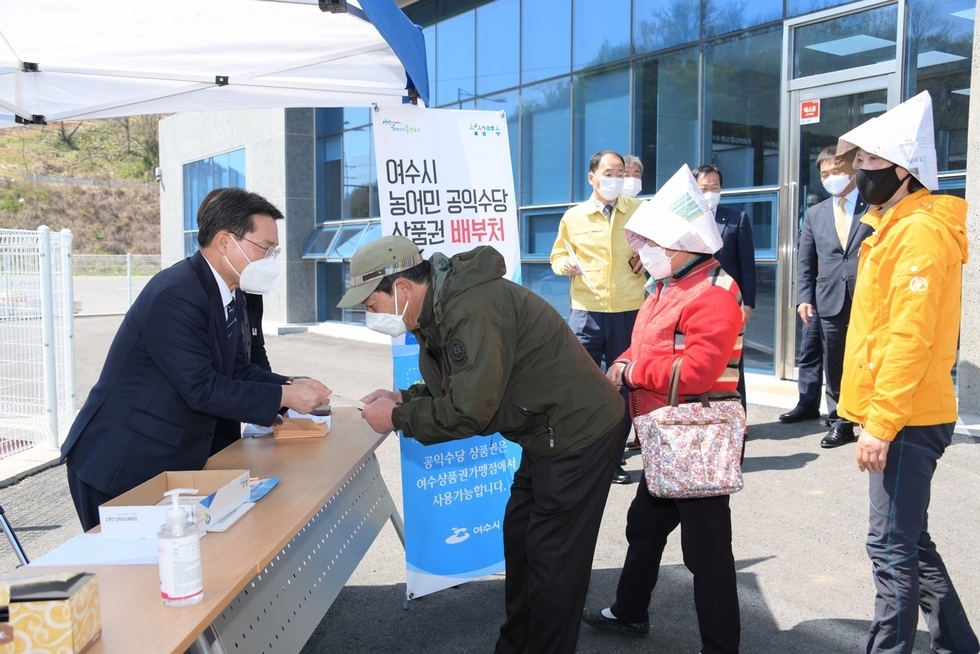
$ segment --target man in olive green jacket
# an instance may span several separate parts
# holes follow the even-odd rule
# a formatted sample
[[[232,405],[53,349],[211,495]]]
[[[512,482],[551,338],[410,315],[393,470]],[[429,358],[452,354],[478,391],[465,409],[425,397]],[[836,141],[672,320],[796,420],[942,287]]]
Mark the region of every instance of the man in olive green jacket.
[[[488,246],[448,258],[436,252],[427,262],[410,239],[390,235],[362,247],[351,260],[351,287],[338,306],[365,305],[367,326],[393,336],[411,329],[420,345],[419,367],[424,382],[400,393],[379,389],[364,398],[363,418],[380,434],[396,429],[425,444],[498,432],[524,449],[504,517],[506,616],[495,652],[574,652],[600,523],[609,488],[608,471],[622,452],[618,435],[624,419],[621,399],[559,314],[534,292],[504,279],[504,257]]]

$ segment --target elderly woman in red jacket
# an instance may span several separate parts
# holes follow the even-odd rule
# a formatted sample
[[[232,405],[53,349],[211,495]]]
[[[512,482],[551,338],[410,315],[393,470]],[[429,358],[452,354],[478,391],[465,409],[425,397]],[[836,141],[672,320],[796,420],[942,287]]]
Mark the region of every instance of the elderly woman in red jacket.
[[[647,299],[639,311],[629,349],[608,369],[607,376],[615,385],[629,389],[634,416],[665,406],[672,365],[676,358],[682,357],[679,390],[680,396],[707,394],[710,400],[737,399],[738,366],[741,356],[743,321],[740,289],[711,255],[722,245],[716,226],[689,170],[685,165],[651,201],[641,206],[626,227],[628,237],[650,276]],[[613,606],[599,610],[586,609],[582,619],[592,626],[632,636],[645,636],[649,631],[649,603],[657,581],[661,557],[670,533],[680,524],[683,560],[694,576],[694,590],[703,654],[734,653],[739,650],[740,622],[728,495],[689,499],[672,499],[652,496],[642,482],[628,511],[626,534],[629,545]]]

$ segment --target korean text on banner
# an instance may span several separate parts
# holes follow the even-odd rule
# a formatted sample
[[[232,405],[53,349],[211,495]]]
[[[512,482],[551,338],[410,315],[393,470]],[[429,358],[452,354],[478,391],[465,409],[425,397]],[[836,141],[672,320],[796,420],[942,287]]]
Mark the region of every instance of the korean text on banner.
[[[520,284],[520,247],[506,116],[503,112],[456,111],[392,105],[374,111],[374,135],[383,233],[402,235],[416,243],[427,257],[438,251],[450,257],[482,245],[492,246],[504,256],[508,278]],[[425,447],[413,439],[401,438],[408,598],[415,598],[503,570],[502,519],[514,473],[520,462],[521,448],[495,433]],[[409,334],[406,344],[394,345],[395,387],[403,389],[418,381],[418,345]]]

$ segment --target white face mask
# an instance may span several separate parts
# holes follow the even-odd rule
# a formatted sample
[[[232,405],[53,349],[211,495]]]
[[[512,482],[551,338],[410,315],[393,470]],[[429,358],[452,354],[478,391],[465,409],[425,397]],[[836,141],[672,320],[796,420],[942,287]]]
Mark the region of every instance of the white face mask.
[[[266,294],[273,289],[281,273],[277,260],[271,257],[266,257],[257,261],[251,261],[242,249],[237,240],[233,239],[236,245],[249,262],[240,273],[235,268],[225,256],[226,261],[240,277],[239,288],[244,292],[256,294]]]
[[[850,176],[841,174],[834,174],[829,176],[822,182],[824,187],[831,196],[840,196],[853,179]]]
[[[599,183],[598,194],[603,199],[609,202],[614,202],[622,194],[624,186],[624,179],[617,177],[598,177]]]
[[[365,316],[365,323],[368,328],[374,331],[385,334],[394,338],[403,335],[408,331],[405,323],[403,319],[409,303],[407,302],[401,314],[397,314],[397,286],[394,287],[395,313],[381,313],[367,312]]]
[[[716,192],[704,192],[703,195],[710,209],[713,211],[717,208],[720,203],[721,194]]]
[[[642,182],[640,178],[628,177],[623,179],[624,185],[623,183],[622,195],[629,197],[636,197],[642,191]]]
[[[641,263],[653,279],[665,279],[670,277],[672,273],[671,264],[672,257],[667,257],[664,249],[656,246],[651,246],[647,244],[640,248],[637,252],[640,259]]]

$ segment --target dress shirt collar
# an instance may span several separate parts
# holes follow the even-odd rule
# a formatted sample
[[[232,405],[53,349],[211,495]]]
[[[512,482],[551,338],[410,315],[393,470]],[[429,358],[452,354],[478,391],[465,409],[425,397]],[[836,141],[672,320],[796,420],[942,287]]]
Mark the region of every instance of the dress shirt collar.
[[[230,302],[234,299],[234,294],[226,283],[209,261],[205,258],[211,271],[215,278],[221,298],[222,307],[227,307]]]

